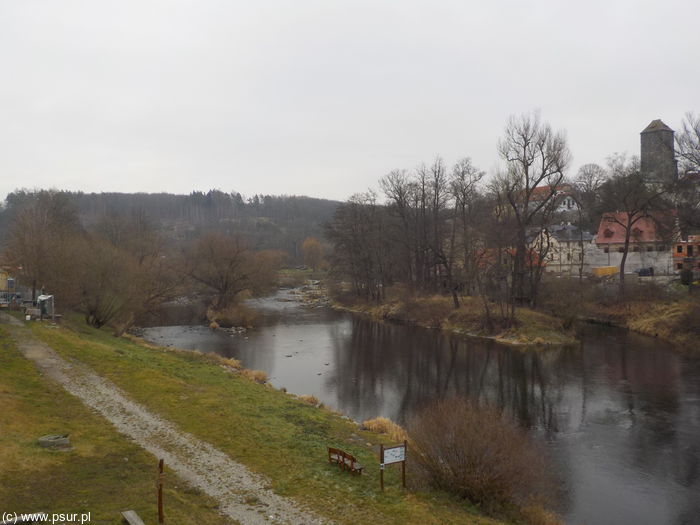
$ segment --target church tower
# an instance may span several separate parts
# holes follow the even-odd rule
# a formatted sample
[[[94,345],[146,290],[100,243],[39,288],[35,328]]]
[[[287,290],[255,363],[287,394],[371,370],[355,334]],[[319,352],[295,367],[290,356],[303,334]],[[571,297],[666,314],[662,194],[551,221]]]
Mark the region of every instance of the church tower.
[[[641,133],[641,171],[647,182],[662,183],[673,182],[677,180],[677,163],[675,158],[674,139],[674,131],[659,119],[652,121]]]

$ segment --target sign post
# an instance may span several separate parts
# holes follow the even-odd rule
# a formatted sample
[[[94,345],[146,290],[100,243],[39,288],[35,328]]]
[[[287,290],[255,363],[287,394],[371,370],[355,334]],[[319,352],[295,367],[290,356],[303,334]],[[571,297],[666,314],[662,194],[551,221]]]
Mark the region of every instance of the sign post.
[[[164,460],[160,458],[158,465],[158,473],[157,496],[158,518],[158,524],[164,524],[163,499]]]
[[[385,465],[402,462],[402,484],[405,489],[406,485],[406,473],[405,466],[406,460],[407,442],[405,439],[403,445],[386,448],[382,445],[380,445],[380,482],[381,490],[384,491],[384,473]]]

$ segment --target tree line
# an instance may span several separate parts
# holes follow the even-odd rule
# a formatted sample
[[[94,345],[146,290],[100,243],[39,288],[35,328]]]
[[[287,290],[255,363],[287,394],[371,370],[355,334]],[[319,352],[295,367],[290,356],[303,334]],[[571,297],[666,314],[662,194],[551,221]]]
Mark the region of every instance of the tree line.
[[[571,156],[565,134],[555,130],[536,113],[509,118],[497,147],[502,167],[490,178],[467,157],[448,167],[440,157],[411,171],[394,170],[379,180],[380,194],[373,190],[354,195],[338,209],[325,230],[333,249],[330,260],[336,279],[349,283],[355,296],[372,301],[382,301],[390,287],[398,284],[411,292],[450,294],[455,308],[460,307],[460,296],[481,296],[488,322],[508,323],[514,321],[516,305],[536,306],[545,262],[551,246],[543,232],[551,225],[563,220],[574,222],[582,229],[594,230],[605,211],[624,211],[621,225],[626,233],[624,251],[626,257],[635,223],[642,217],[653,216],[653,210],[674,210],[684,231],[700,227],[698,180],[691,173],[700,170],[700,120],[688,113],[684,129],[677,134],[677,151],[687,176],[662,186],[650,184],[640,172],[638,159],[615,154],[610,156],[606,167],[590,164],[582,166],[575,178],[566,178]],[[563,188],[578,203],[574,211],[562,212],[559,208]],[[625,256],[619,276],[623,290]]]
[[[32,300],[43,290],[54,295],[62,311],[72,310],[82,313],[87,323],[96,327],[112,324],[118,333],[128,329],[140,315],[158,308],[161,304],[182,296],[197,299],[217,313],[238,303],[250,293],[264,293],[274,285],[277,271],[287,258],[287,253],[281,250],[254,249],[244,235],[219,229],[204,230],[177,242],[167,236],[146,210],[137,207],[128,212],[105,214],[90,225],[83,224],[72,194],[65,192],[43,191],[23,192],[21,202],[12,201],[11,217],[2,250],[2,260],[31,292]]]
[[[61,192],[63,201],[74,209],[81,223],[87,228],[94,228],[108,217],[118,222],[124,217],[144,212],[167,244],[174,245],[188,242],[208,231],[217,231],[227,235],[241,235],[246,237],[255,250],[276,249],[287,251],[294,262],[302,263],[301,243],[308,237],[323,237],[322,224],[329,220],[339,203],[335,201],[301,196],[278,196],[257,194],[247,198],[235,191],[228,193],[216,189],[205,192],[193,192],[188,195],[132,193],[101,193]],[[4,207],[0,207],[0,241],[6,237],[17,212],[34,202],[36,191],[18,190],[7,195]]]

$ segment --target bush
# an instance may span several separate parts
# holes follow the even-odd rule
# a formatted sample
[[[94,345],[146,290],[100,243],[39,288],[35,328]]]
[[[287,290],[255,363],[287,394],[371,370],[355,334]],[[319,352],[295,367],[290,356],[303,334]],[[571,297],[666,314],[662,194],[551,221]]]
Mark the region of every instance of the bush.
[[[298,398],[300,400],[311,405],[316,406],[320,405],[319,401],[316,397],[312,395],[308,395],[304,394],[305,395],[299,395]]]
[[[387,418],[382,417],[378,417],[373,419],[364,421],[362,424],[362,429],[369,430],[373,432],[387,434],[393,441],[400,442],[404,441],[407,437],[405,430],[400,426]]]
[[[233,358],[221,358],[220,361],[223,365],[236,370],[240,370],[242,369],[242,365],[240,361],[240,360]]]
[[[259,315],[256,311],[242,304],[237,304],[221,310],[215,310],[211,308],[207,310],[207,317],[210,322],[210,327],[214,328],[223,327],[227,328],[234,327],[239,327],[252,328]]]
[[[268,379],[267,375],[264,371],[256,370],[242,369],[240,372],[242,376],[252,381],[262,384],[266,383]]]
[[[503,419],[501,412],[494,408],[480,407],[460,399],[452,399],[438,402],[425,408],[416,415],[409,425],[409,437],[413,454],[423,477],[428,484],[479,504],[488,512],[531,507],[542,502],[551,488],[547,471],[542,457],[530,442],[524,430]]]

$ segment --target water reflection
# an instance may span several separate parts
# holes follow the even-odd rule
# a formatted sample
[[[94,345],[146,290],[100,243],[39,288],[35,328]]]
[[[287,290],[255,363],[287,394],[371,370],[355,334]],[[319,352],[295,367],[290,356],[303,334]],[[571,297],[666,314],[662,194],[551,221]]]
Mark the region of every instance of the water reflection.
[[[246,367],[266,370],[275,386],[286,386],[290,392],[311,394],[358,420],[383,415],[405,424],[417,408],[432,400],[455,395],[466,396],[481,403],[496,403],[529,429],[545,444],[568,489],[561,510],[571,524],[700,524],[700,360],[676,354],[654,340],[604,327],[585,327],[580,346],[536,351],[521,351],[490,342],[461,339],[418,328],[371,322],[322,309],[308,310],[284,297],[259,302],[257,306],[268,312],[267,326],[247,334],[231,336],[199,327],[162,327],[147,329],[145,336],[158,343],[216,352],[241,359]]]

